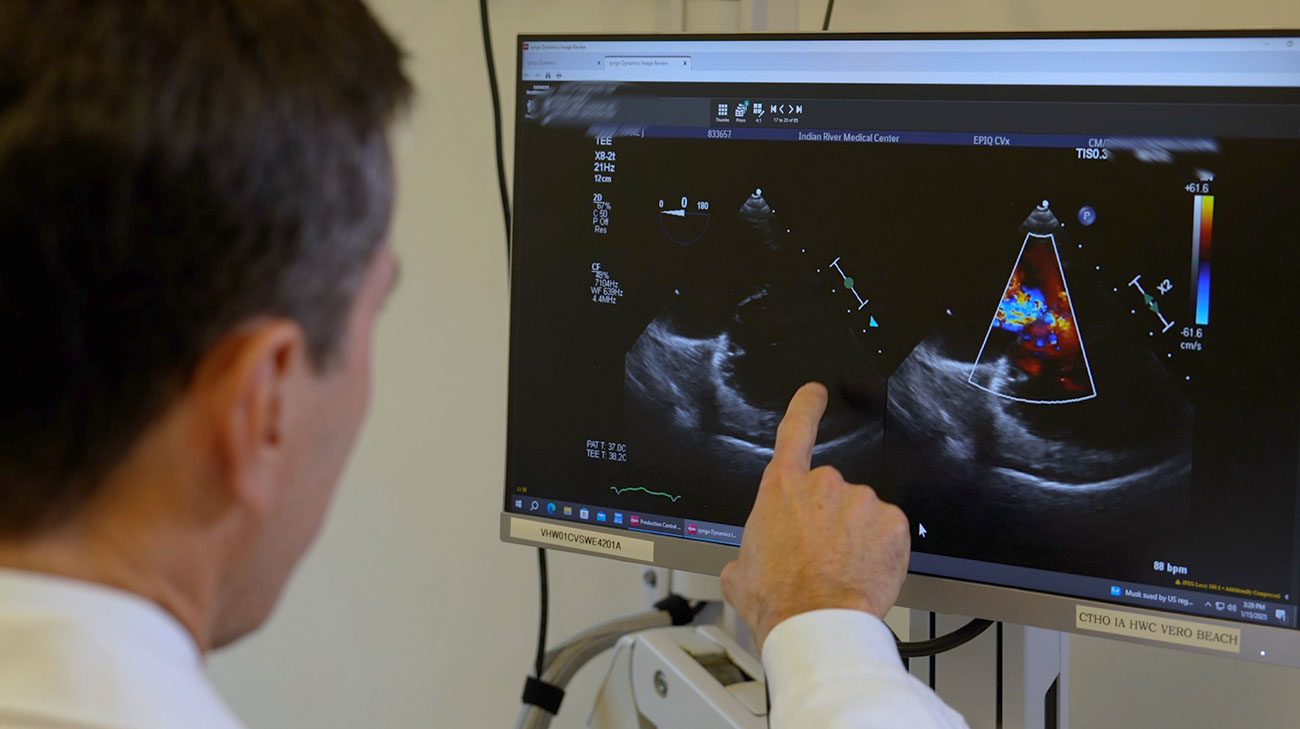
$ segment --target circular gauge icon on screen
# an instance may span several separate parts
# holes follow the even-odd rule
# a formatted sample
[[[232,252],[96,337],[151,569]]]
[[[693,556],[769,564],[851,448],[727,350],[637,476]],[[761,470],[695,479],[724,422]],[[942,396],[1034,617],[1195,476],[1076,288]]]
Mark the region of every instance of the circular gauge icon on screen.
[[[710,219],[710,202],[703,200],[698,200],[685,196],[662,198],[658,199],[658,215],[660,226],[666,237],[678,245],[690,245],[699,240],[708,230]]]

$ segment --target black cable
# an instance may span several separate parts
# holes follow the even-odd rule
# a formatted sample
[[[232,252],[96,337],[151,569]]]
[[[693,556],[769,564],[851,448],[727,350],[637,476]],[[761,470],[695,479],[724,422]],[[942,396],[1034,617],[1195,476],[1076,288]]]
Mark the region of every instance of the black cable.
[[[480,18],[491,99],[493,108],[496,165],[506,242],[507,261],[509,261],[512,220],[506,179],[504,159],[501,104],[492,47],[487,0],[480,0]],[[545,550],[538,547],[539,591],[539,630],[534,668],[536,677],[540,680],[543,673],[549,608],[548,570]]]
[[[507,247],[507,257],[509,257],[512,223],[504,160],[502,122],[502,112],[492,46],[488,13],[487,0],[480,0],[481,26],[494,118],[495,149],[497,173]]]
[[[829,30],[830,23],[835,0],[828,0],[826,11],[822,28],[823,32]]]
[[[933,690],[937,690],[937,654],[932,654],[928,656],[928,681],[929,687]],[[928,616],[928,638],[932,640],[936,637],[937,627],[937,613],[931,611]]]
[[[547,631],[548,627],[549,597],[547,560],[545,548],[537,548],[538,560],[540,595],[539,606],[540,617],[537,650],[535,662],[535,674],[538,679],[542,677],[544,666],[544,661]]]
[[[997,646],[996,651],[996,672],[995,729],[1003,729],[1004,703],[1004,625],[1000,620],[997,624],[996,635]]]
[[[954,649],[968,642],[981,634],[992,625],[993,621],[981,619],[973,619],[961,627],[945,635],[928,640],[912,642],[897,641],[897,646],[900,656],[905,659],[932,656]]]

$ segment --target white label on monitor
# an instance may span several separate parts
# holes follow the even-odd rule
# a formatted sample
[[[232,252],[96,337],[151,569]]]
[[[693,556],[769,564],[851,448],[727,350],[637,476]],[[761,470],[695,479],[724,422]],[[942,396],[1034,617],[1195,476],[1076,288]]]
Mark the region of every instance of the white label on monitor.
[[[554,546],[648,562],[654,562],[654,541],[546,523],[512,517],[510,531],[511,537]]]
[[[1076,628],[1085,630],[1234,653],[1241,653],[1241,630],[1202,623],[1092,607],[1076,604]]]

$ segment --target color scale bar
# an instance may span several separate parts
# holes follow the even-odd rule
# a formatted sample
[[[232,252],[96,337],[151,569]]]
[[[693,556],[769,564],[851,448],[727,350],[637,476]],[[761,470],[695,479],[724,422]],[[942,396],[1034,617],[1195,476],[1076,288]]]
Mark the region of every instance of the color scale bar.
[[[1214,195],[1195,195],[1194,206],[1192,241],[1192,264],[1191,268],[1192,288],[1196,293],[1195,304],[1195,324],[1208,326],[1209,318],[1211,252],[1214,199]]]

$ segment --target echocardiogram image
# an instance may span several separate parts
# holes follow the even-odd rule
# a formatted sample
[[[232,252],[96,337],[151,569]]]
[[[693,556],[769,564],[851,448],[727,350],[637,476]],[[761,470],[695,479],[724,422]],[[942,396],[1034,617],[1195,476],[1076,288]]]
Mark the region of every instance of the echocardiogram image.
[[[988,392],[1016,401],[1035,404],[1061,404],[1083,401],[1097,395],[1081,334],[1079,330],[1056,241],[1056,234],[1062,227],[1044,200],[1020,226],[1024,241],[968,380],[972,384]]]
[[[837,393],[823,420],[814,456],[866,481],[879,477],[886,382],[864,347],[842,320],[827,316],[817,279],[801,270],[789,236],[779,229],[760,188],[745,199],[728,230],[734,258],[723,257],[682,270],[684,277],[626,354],[625,409],[628,436],[642,453],[657,454],[646,467],[660,479],[670,479],[683,462],[696,464],[703,481],[746,501],[772,454],[776,428],[799,378],[821,381]],[[709,281],[707,286],[691,286],[689,279]],[[705,274],[702,264],[717,267]]]
[[[1284,363],[1296,361],[1296,344],[1275,315],[1297,309],[1293,171],[1300,145],[1281,142],[1151,142],[1164,153],[1082,155],[1073,149],[884,144],[844,145],[647,138],[615,140],[619,179],[579,206],[564,187],[539,179],[521,188],[534,199],[515,245],[509,481],[514,488],[623,509],[743,526],[790,396],[804,381],[823,381],[831,395],[813,456],[900,505],[927,533],[913,538],[914,551],[1002,564],[1152,582],[1151,565],[1171,560],[1221,583],[1244,580],[1241,564],[1255,564],[1252,585],[1290,580],[1289,561],[1264,562],[1252,555],[1292,550],[1300,431],[1300,386]],[[566,154],[591,145],[587,137],[550,132],[550,144],[533,148],[532,167],[566,175]]]

